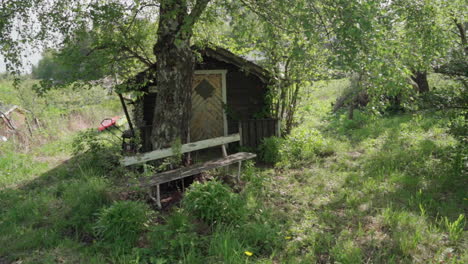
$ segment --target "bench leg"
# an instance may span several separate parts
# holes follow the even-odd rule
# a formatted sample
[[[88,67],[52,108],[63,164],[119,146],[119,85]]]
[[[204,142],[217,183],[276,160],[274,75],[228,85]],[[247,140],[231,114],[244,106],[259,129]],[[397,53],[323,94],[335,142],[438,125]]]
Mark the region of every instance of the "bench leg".
[[[151,198],[155,203],[156,201],[156,204],[158,208],[158,209],[162,209],[162,206],[160,200],[160,186],[159,184],[155,186],[157,187],[156,191],[156,199],[153,195],[152,190],[150,187],[148,194],[149,193],[150,200]]]
[[[161,199],[160,194],[160,186],[161,185],[157,184],[157,188],[156,192],[157,190],[156,197],[157,201],[156,202],[159,209],[162,209],[162,207],[160,199]]]
[[[222,146],[221,144],[222,152],[224,158],[228,156],[227,153],[226,146],[224,143]],[[225,174],[228,175],[229,171],[229,165],[226,165],[224,171],[225,169]]]
[[[242,161],[239,161],[238,164],[238,169],[237,180],[239,184],[241,179],[241,177],[240,179],[241,175],[241,171]]]

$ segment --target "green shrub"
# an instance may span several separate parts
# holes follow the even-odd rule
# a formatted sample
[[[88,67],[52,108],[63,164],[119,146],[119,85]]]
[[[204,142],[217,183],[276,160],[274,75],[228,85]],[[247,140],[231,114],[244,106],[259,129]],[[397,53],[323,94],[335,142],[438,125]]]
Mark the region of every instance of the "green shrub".
[[[72,152],[74,156],[80,155],[80,163],[83,167],[87,164],[95,171],[99,168],[103,173],[107,173],[113,170],[117,167],[119,157],[120,143],[108,133],[112,133],[114,132],[102,133],[95,129],[88,129],[78,132],[74,137],[72,143]]]
[[[199,263],[200,255],[199,242],[202,241],[195,231],[194,225],[190,221],[190,219],[187,215],[180,211],[176,211],[167,219],[167,223],[164,225],[158,225],[152,228],[148,235],[148,240],[150,244],[150,256],[164,256],[164,260],[168,261],[168,263],[174,263],[180,260],[186,260],[181,263]]]
[[[468,136],[468,122],[467,118],[463,115],[456,115],[450,119],[449,130],[450,134],[454,135],[455,137],[461,141],[464,139],[467,140]]]
[[[286,138],[285,143],[281,145],[280,154],[281,160],[279,166],[286,167],[298,165],[304,162],[312,160],[317,157],[325,157],[333,154],[334,150],[330,141],[323,136],[317,129],[304,127],[300,127],[293,130],[291,134]]]
[[[151,209],[144,203],[133,201],[117,201],[109,207],[101,210],[98,215],[98,220],[95,226],[96,235],[104,241],[121,248],[128,248],[134,245],[137,240],[145,229],[151,215]]]
[[[257,222],[251,222],[241,226],[240,231],[242,229],[241,236],[247,246],[259,254],[271,254],[280,244],[279,231],[280,233],[279,227],[267,221],[261,222],[255,221]]]
[[[244,254],[245,251],[249,251],[256,255],[259,252],[253,252],[253,249],[246,245],[239,232],[245,232],[231,226],[218,225],[215,229],[210,238],[208,249],[208,255],[213,258],[214,261],[211,263],[224,263],[228,264],[247,263],[246,258]]]
[[[271,137],[263,139],[262,143],[259,148],[261,160],[267,163],[271,163],[274,164],[280,161],[280,150],[282,146],[284,143],[284,139],[276,137]]]
[[[258,197],[262,188],[265,178],[263,174],[262,176],[261,170],[257,167],[256,167],[254,162],[251,160],[249,160],[242,163],[242,179],[246,182],[248,182],[244,189],[244,193],[246,194],[252,191],[256,193],[254,194]]]
[[[449,239],[454,243],[456,243],[462,237],[464,230],[465,223],[463,214],[460,214],[458,218],[453,222],[449,222],[451,221],[446,217],[443,218],[443,223],[449,234]]]
[[[203,184],[196,182],[191,186],[183,200],[183,207],[190,212],[196,217],[205,221],[210,224],[221,223],[232,223],[242,221],[245,217],[246,213],[245,208],[245,204],[239,195],[233,192],[228,187],[217,181],[211,181]]]
[[[76,235],[84,233],[92,233],[92,224],[96,218],[96,213],[103,207],[110,204],[111,199],[107,190],[109,187],[105,180],[98,178],[92,178],[85,180],[75,181],[71,183],[62,184],[57,187],[57,195],[61,195],[64,203],[67,207],[69,211],[67,213],[67,226],[72,228]]]
[[[338,242],[333,249],[332,247],[331,253],[337,263],[349,264],[362,263],[363,261],[363,253],[361,249],[350,239],[348,240]]]

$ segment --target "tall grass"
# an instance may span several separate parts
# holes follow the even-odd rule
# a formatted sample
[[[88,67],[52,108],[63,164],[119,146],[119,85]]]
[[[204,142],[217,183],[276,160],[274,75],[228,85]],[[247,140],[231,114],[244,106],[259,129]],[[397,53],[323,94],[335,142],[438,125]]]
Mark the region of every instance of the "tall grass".
[[[17,105],[26,111],[26,117],[28,121],[24,126],[20,127],[9,137],[7,142],[0,142],[0,172],[4,177],[0,177],[0,188],[31,179],[44,172],[52,165],[56,165],[70,157],[72,140],[75,132],[88,128],[97,127],[102,119],[116,115],[121,111],[118,100],[105,93],[104,88],[94,87],[88,90],[76,91],[70,87],[57,90],[52,90],[42,97],[37,96],[31,87],[36,81],[28,80],[21,83],[16,89],[9,80],[0,80],[0,102]]]

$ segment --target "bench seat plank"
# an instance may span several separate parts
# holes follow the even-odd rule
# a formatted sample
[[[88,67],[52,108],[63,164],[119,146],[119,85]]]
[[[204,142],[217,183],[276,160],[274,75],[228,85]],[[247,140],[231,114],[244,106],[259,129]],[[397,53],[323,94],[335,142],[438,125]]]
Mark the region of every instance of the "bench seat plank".
[[[243,152],[239,152],[219,159],[213,160],[198,164],[169,171],[156,174],[156,175],[148,177],[143,177],[139,178],[139,182],[138,186],[143,187],[148,187],[164,183],[194,175],[198,174],[206,170],[218,168],[226,166],[246,160],[255,158],[257,155],[253,153]]]

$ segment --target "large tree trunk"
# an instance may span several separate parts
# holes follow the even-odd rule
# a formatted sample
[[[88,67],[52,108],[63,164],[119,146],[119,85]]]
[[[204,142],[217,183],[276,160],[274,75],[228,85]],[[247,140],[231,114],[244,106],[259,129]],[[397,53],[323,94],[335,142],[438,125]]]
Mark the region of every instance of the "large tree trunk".
[[[417,88],[419,93],[424,93],[429,92],[429,85],[427,77],[427,73],[426,71],[420,72],[422,71],[413,71],[413,76],[411,76],[412,80],[417,84]]]
[[[153,149],[157,149],[169,146],[178,139],[183,143],[187,142],[189,135],[189,126],[191,107],[191,89],[194,67],[194,59],[190,45],[190,39],[192,35],[192,29],[195,22],[205,8],[209,0],[198,0],[189,15],[186,0],[164,0],[160,2],[160,8],[158,33],[158,40],[154,47],[154,53],[157,59],[156,66],[156,78],[157,94],[151,139]]]

